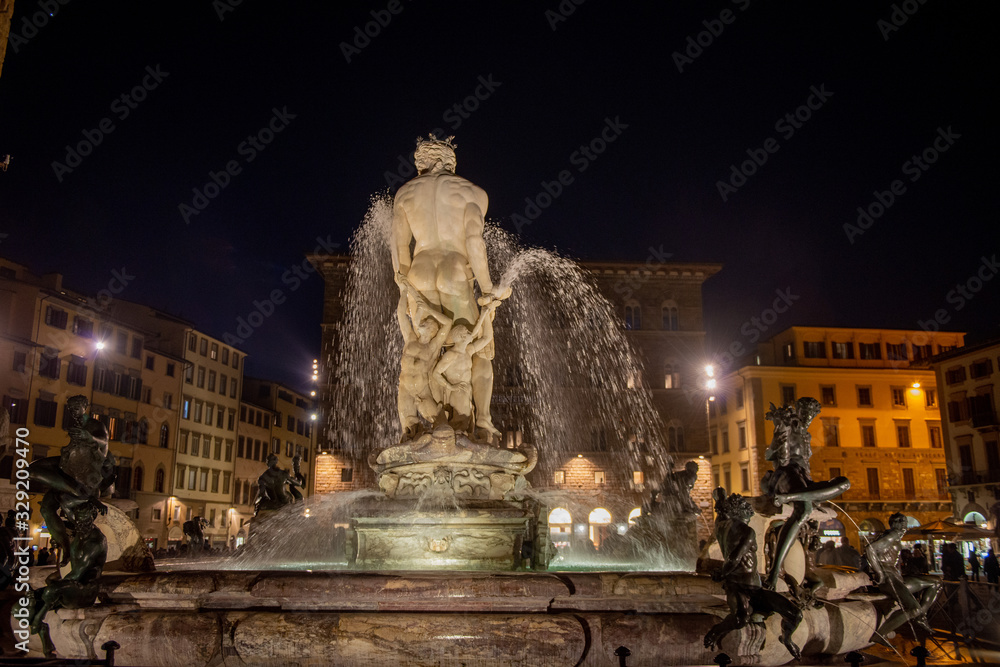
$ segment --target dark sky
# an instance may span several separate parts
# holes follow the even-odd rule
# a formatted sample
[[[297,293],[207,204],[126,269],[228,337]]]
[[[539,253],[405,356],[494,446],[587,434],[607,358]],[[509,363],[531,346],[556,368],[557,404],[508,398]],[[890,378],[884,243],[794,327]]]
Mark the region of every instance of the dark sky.
[[[134,278],[121,297],[165,308],[221,338],[276,288],[288,299],[241,345],[251,356],[249,371],[302,385],[319,350],[322,284],[315,276],[294,290],[281,277],[323,238],[344,246],[369,204],[419,135],[440,127],[457,136],[459,173],[486,189],[491,198],[489,217],[511,230],[527,204],[565,169],[573,179],[530,225],[518,225],[525,241],[588,259],[711,261],[726,267],[704,287],[706,318],[714,349],[753,342],[753,318],[766,316],[779,290],[792,295],[792,307],[766,327],[769,334],[795,324],[912,328],[941,310],[949,329],[970,331],[970,340],[997,336],[1000,279],[977,283],[976,272],[992,279],[1000,243],[997,222],[997,2],[776,3],[748,0],[699,3],[419,2],[391,3],[245,1],[218,17],[226,2],[67,2],[36,31],[23,22],[40,11],[37,0],[18,0],[0,86],[0,154],[14,155],[0,186],[0,253],[39,272],[61,271],[69,287],[96,292],[123,266]],[[188,222],[178,209],[232,159],[241,171]],[[898,193],[880,217],[850,240],[844,228],[896,181]],[[723,199],[717,184],[753,154],[768,159]],[[272,121],[274,109],[293,116],[260,152],[241,143]],[[387,24],[346,59],[343,46],[367,26],[375,33],[373,10]],[[101,140],[75,167],[66,151],[89,136]],[[613,138],[593,160],[574,152],[602,136]],[[941,136],[931,164],[905,164]],[[146,81],[141,102],[114,101]],[[451,109],[477,93],[484,99],[470,99],[464,118]],[[693,56],[678,69],[678,52]],[[804,122],[782,120],[798,110]]]

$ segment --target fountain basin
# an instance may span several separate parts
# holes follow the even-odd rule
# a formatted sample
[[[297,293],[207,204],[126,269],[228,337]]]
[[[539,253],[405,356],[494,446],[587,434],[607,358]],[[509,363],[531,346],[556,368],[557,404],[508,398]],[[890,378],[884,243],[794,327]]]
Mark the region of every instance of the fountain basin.
[[[702,575],[651,573],[536,573],[415,572],[399,573],[244,571],[178,571],[136,575],[108,575],[102,586],[101,605],[81,610],[60,610],[47,615],[53,640],[63,657],[85,658],[104,642],[115,639],[122,647],[116,655],[121,664],[146,665],[451,665],[579,665],[612,667],[619,664],[614,652],[620,645],[630,648],[629,666],[710,664],[717,651],[704,650],[701,638],[727,609],[721,585]],[[864,647],[877,619],[871,603],[849,600],[808,609],[794,638],[806,654],[840,653]],[[778,641],[779,620],[775,615],[764,626],[766,644],[754,664],[783,665],[792,658]],[[720,648],[734,657],[752,639],[748,631],[731,633]]]

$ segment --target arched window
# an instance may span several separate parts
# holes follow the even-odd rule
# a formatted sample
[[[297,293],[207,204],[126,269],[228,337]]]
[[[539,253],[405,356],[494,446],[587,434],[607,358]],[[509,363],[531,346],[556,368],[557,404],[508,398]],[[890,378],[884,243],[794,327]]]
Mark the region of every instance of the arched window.
[[[664,388],[669,389],[680,389],[680,378],[679,373],[673,363],[669,362],[664,364]]]
[[[986,528],[987,524],[987,520],[985,516],[979,512],[975,511],[971,511],[965,515],[963,521],[967,524],[974,524],[982,528]]]
[[[667,431],[668,439],[668,451],[684,451],[684,437],[683,426],[676,422],[672,422],[668,427]]]
[[[149,426],[147,418],[142,418],[138,423],[138,428],[137,439],[138,443],[143,444],[148,444],[148,428]]]
[[[636,302],[631,300],[625,307],[625,328],[629,330],[637,330],[641,329],[641,306]]]
[[[136,491],[142,491],[143,483],[144,479],[144,471],[142,466],[136,466],[133,473],[134,481],[134,487]]]
[[[869,541],[873,540],[881,533],[885,530],[884,524],[878,519],[874,518],[862,520],[859,526],[859,533]]]
[[[165,472],[163,468],[159,467],[156,471],[154,477],[154,492],[159,493],[164,493],[165,477]]]
[[[636,507],[629,513],[628,518],[628,524],[632,526],[641,515],[641,507]]]
[[[169,427],[165,422],[161,427],[160,431],[159,444],[161,448],[169,448]]]
[[[679,330],[678,319],[678,309],[676,303],[672,301],[665,301],[661,307],[662,327],[663,330],[671,331],[675,331]]]
[[[548,521],[550,525],[564,525],[571,524],[572,522],[571,514],[564,508],[555,508],[549,513]]]

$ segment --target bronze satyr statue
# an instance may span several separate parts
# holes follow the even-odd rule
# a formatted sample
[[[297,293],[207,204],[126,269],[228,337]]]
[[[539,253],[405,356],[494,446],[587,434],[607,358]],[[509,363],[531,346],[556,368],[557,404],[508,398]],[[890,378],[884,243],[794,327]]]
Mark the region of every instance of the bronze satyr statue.
[[[791,638],[802,619],[802,611],[792,601],[776,592],[763,588],[757,569],[757,544],[755,532],[748,524],[754,513],[751,504],[742,495],[734,494],[726,498],[724,489],[720,487],[714,493],[717,515],[715,536],[719,543],[724,560],[723,566],[712,573],[713,580],[722,581],[730,611],[729,615],[711,628],[704,638],[704,646],[711,650],[715,649],[724,636],[755,621],[752,617],[757,614],[761,622],[773,613],[778,613],[782,617],[780,641],[796,659],[800,659],[800,650]]]
[[[809,461],[811,457],[809,426],[821,409],[819,402],[812,398],[804,397],[797,400],[794,405],[776,408],[772,402],[765,418],[774,422],[774,433],[772,441],[765,454],[765,458],[773,463],[775,469],[767,472],[761,480],[761,490],[779,507],[790,502],[793,508],[791,516],[785,521],[777,538],[774,555],[765,584],[770,590],[775,590],[785,558],[798,537],[799,531],[813,510],[815,503],[832,499],[840,495],[850,488],[849,479],[841,476],[826,482],[814,482],[810,475]]]
[[[934,634],[927,622],[926,615],[937,596],[941,585],[940,579],[934,576],[920,574],[903,577],[898,566],[901,549],[901,539],[907,528],[905,515],[896,512],[889,519],[890,528],[882,533],[866,547],[865,552],[871,578],[882,593],[899,602],[899,607],[885,617],[871,641],[886,644],[885,636],[907,622],[913,621],[930,634]]]
[[[108,433],[104,425],[88,415],[89,402],[83,395],[76,395],[67,400],[66,408],[69,412],[72,424],[68,431],[71,440],[61,451],[60,456],[48,457],[33,462],[29,468],[32,492],[45,492],[39,507],[53,541],[63,553],[62,566],[69,562],[69,539],[61,514],[70,516],[76,507],[89,503],[103,515],[109,510],[98,498],[115,482],[115,458],[108,448]]]
[[[31,631],[39,635],[46,656],[51,657],[56,653],[50,638],[48,625],[44,621],[47,612],[61,608],[77,609],[93,606],[98,594],[98,580],[102,573],[107,557],[107,541],[101,530],[93,524],[100,510],[93,502],[87,501],[73,506],[67,517],[72,537],[67,548],[71,570],[65,577],[60,579],[58,570],[49,576],[46,586],[33,592],[28,618]]]
[[[255,517],[261,510],[277,510],[291,503],[301,501],[303,497],[296,487],[303,487],[303,478],[298,471],[300,458],[297,454],[293,461],[294,475],[285,470],[278,468],[278,457],[272,453],[267,458],[268,469],[260,475],[257,482],[258,488],[256,497],[254,501],[254,513]]]
[[[186,521],[183,525],[183,534],[187,537],[191,555],[199,555],[207,543],[204,534],[204,530],[208,525],[207,520],[200,516],[196,516],[193,520]]]

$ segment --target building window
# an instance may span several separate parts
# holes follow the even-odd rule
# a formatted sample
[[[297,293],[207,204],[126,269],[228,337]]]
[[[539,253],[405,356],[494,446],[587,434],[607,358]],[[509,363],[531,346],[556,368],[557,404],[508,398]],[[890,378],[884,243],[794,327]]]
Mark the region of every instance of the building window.
[[[186,420],[190,419],[191,399],[185,396],[182,401],[182,418]]]
[[[911,344],[912,355],[914,363],[925,362],[932,356],[931,349],[931,345],[915,345]]]
[[[203,405],[201,401],[195,401],[194,404],[192,417],[193,421],[201,423],[202,419],[202,411]]]
[[[210,404],[205,404],[205,418],[204,423],[210,426],[213,424],[214,414],[214,405]]]
[[[912,500],[916,498],[914,474],[914,470],[911,468],[903,468],[902,470],[904,489],[905,499]]]
[[[728,434],[728,430],[721,430],[722,449],[722,453],[728,453],[730,450]]]
[[[201,356],[207,356],[208,348],[208,341],[204,338],[200,338],[199,352]]]
[[[565,470],[558,470],[554,472],[553,483],[556,484],[565,484]]]
[[[52,348],[46,347],[40,356],[40,360],[38,373],[40,376],[58,380],[60,376],[60,371],[61,361],[58,355],[58,350]]]
[[[633,471],[633,484],[638,485],[642,485],[644,482],[644,473],[641,471]]]
[[[989,358],[984,360],[976,361],[970,365],[970,374],[971,378],[976,379],[986,377],[992,374],[992,362]]]
[[[200,388],[205,388],[205,381],[206,377],[205,368],[199,366],[197,369],[197,379],[196,386]]]
[[[606,476],[604,471],[599,470],[594,472],[594,484],[604,484],[606,481]]]
[[[128,353],[128,333],[124,331],[118,331],[116,339],[116,352],[119,354],[124,355]]]
[[[668,443],[669,451],[684,451],[684,436],[683,427],[677,423],[668,427]]]
[[[960,366],[958,367],[954,367],[946,371],[945,376],[947,385],[956,384],[966,381],[966,370],[964,366]]]
[[[231,472],[223,472],[223,483],[222,494],[229,494],[230,490],[231,480]]]
[[[929,425],[929,440],[931,448],[942,448],[943,445],[942,440],[941,427],[937,425]]]
[[[911,447],[910,436],[909,422],[896,422],[895,426],[896,430],[898,447],[907,448]]]
[[[946,497],[948,494],[948,482],[946,469],[938,468],[935,472],[936,483],[939,497]]]
[[[161,508],[153,508],[151,515],[152,520],[157,522],[162,520],[162,512]]]
[[[68,361],[67,382],[79,386],[86,386],[87,380],[87,370],[84,358],[74,355],[70,355]]]
[[[75,316],[73,322],[73,333],[78,336],[86,338],[93,338],[93,322],[85,318],[79,316]]]
[[[341,482],[344,483],[353,482],[353,468],[342,468],[341,473]]]
[[[898,386],[892,386],[891,391],[892,403],[893,407],[906,408],[906,391],[904,387]]]
[[[804,341],[804,354],[805,358],[816,359],[822,359],[826,358],[825,342],[821,341]]]
[[[625,328],[629,330],[637,330],[641,329],[641,308],[636,302],[625,306]]]
[[[672,302],[668,302],[663,305],[661,310],[662,316],[662,330],[675,331],[679,330],[678,321],[678,307]]]
[[[237,390],[237,381],[235,376],[230,383],[230,387],[229,394],[230,398],[236,398]]]
[[[880,344],[876,342],[877,343],[859,343],[859,358],[862,360],[881,360],[881,349]]]
[[[196,433],[192,435],[190,452],[192,456],[200,456],[200,451],[201,435]]]
[[[840,447],[839,434],[839,418],[821,418],[821,423],[823,428],[824,438],[824,444],[829,447]]]
[[[722,486],[721,481],[721,475],[720,471],[719,466],[713,466],[713,479],[714,485],[713,483],[714,488],[718,488],[718,487]]]
[[[780,385],[781,399],[784,405],[794,405],[796,400],[796,389],[795,385]]]
[[[54,427],[56,423],[57,407],[57,402],[41,398],[35,400],[35,407],[34,424],[38,426],[49,427]]]
[[[196,352],[197,342],[197,336],[193,333],[189,336],[188,345],[188,350],[192,352]]]
[[[733,492],[734,490],[732,486],[731,471],[731,464],[723,464],[723,468],[724,488],[728,491]]]
[[[227,430],[233,431],[235,427],[235,410],[229,409],[227,415]]]
[[[857,386],[858,407],[872,407],[873,405],[871,387],[869,386]]]
[[[27,354],[25,352],[15,351],[13,354],[13,362],[12,371],[20,373],[25,373],[26,369]]]
[[[867,479],[869,495],[869,498],[876,500],[880,498],[880,491],[878,469],[876,468],[867,468]]]
[[[208,491],[208,471],[204,469],[200,470],[199,485],[199,491]]]
[[[46,306],[45,323],[52,327],[65,330],[68,322],[68,313],[61,309],[51,306]]]
[[[184,371],[184,382],[187,384],[193,384],[193,366],[187,364]]]
[[[907,361],[908,357],[905,343],[894,344],[892,343],[886,343],[886,359],[892,361]]]
[[[840,476],[841,476],[841,468],[839,467],[831,467],[830,470],[830,479],[834,479]]]
[[[159,493],[164,493],[165,476],[164,468],[158,468],[155,473],[154,478],[154,492]]]
[[[141,359],[143,350],[143,339],[137,336],[134,336],[132,341],[131,356],[137,359]],[[152,371],[153,366],[150,359],[147,363],[147,367]]]
[[[196,488],[197,482],[197,468],[191,468],[188,472],[188,489],[193,490]]]
[[[927,408],[937,407],[936,393],[936,389],[924,389],[925,399],[925,404]]]
[[[738,445],[740,450],[747,450],[747,435],[745,423],[738,425]]]
[[[865,447],[877,447],[876,438],[875,425],[874,421],[862,420],[860,425],[862,444]]]
[[[221,364],[229,364],[229,352],[228,348],[223,347],[221,354]]]
[[[232,357],[232,368],[237,369],[239,368],[239,356],[237,353],[233,352]]]
[[[228,439],[226,440],[225,455],[225,461],[230,462],[232,461],[233,453],[233,441]]]
[[[209,371],[208,376],[208,385],[207,390],[214,392],[216,385],[216,380],[217,376],[215,371]]]
[[[211,493],[219,493],[220,472],[219,470],[213,470],[212,472]]]
[[[219,381],[219,394],[225,396],[227,392],[227,383],[228,379],[225,374],[220,374]]]
[[[718,454],[718,434],[714,429],[711,433],[711,454]]]
[[[832,359],[854,359],[854,346],[853,342],[832,342]]]
[[[137,466],[134,470],[133,474],[134,482],[134,487],[136,491],[142,491],[143,483],[144,479],[144,471],[141,466]]]
[[[949,401],[947,404],[947,409],[949,422],[953,423],[967,419],[964,401]]]
[[[835,386],[831,385],[821,385],[821,402],[823,406],[832,407],[836,407],[836,401]]]
[[[212,343],[211,347],[210,358],[215,361],[218,357],[219,347],[217,343]]]
[[[679,374],[675,369],[673,365],[669,363],[664,365],[664,389],[680,389]]]
[[[749,464],[745,463],[740,464],[741,482],[741,490],[745,492],[750,491],[749,474],[748,465]]]

